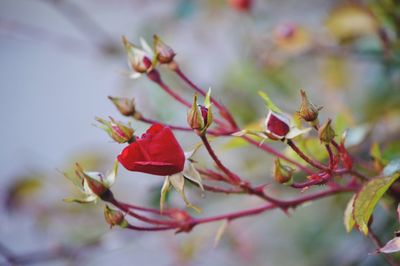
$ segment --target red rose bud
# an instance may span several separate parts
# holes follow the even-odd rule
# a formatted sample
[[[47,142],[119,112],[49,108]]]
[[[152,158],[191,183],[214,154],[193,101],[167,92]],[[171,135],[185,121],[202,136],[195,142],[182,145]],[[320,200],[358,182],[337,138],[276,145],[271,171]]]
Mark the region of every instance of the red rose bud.
[[[293,173],[294,170],[288,166],[286,166],[282,165],[278,157],[275,161],[275,165],[273,173],[275,181],[281,184],[283,184],[288,182],[291,180]]]
[[[163,176],[173,175],[182,171],[184,166],[185,158],[183,150],[177,141],[170,128],[159,124],[153,124],[141,137],[137,137],[135,141],[125,148],[118,157],[118,161],[128,170]]]
[[[158,62],[160,62],[162,64],[167,64],[172,62],[176,54],[173,50],[172,48],[167,45],[156,35],[153,36],[154,40],[154,46],[155,52]]]
[[[125,116],[134,116],[136,112],[135,104],[134,103],[134,99],[123,98],[119,98],[110,96],[108,97],[116,107],[121,114]]]
[[[333,140],[336,135],[334,130],[331,125],[331,119],[330,119],[319,129],[318,133],[320,141],[326,144],[329,144]]]
[[[319,112],[322,108],[323,107],[318,107],[314,105],[309,101],[305,91],[302,89],[299,91],[301,92],[302,102],[300,108],[300,109],[298,112],[301,118],[308,122],[314,122],[317,120]]]
[[[273,139],[282,139],[287,135],[290,130],[289,124],[290,122],[288,118],[282,114],[274,113],[276,112],[269,111],[269,112],[266,119],[266,132],[269,137]]]
[[[125,49],[128,56],[128,62],[132,69],[136,72],[141,73],[145,73],[151,70],[152,68],[152,61],[149,57],[145,51],[139,48],[128,41],[124,35],[122,38]]]
[[[134,131],[130,126],[130,124],[126,125],[120,122],[115,121],[112,117],[110,117],[110,121],[106,121],[106,120],[100,118],[96,118],[97,121],[102,124],[99,127],[106,131],[112,139],[119,143],[123,143],[130,142],[134,139],[133,135]]]
[[[114,210],[105,205],[104,211],[104,215],[106,222],[110,225],[110,229],[111,228],[116,225],[122,227],[122,228],[126,228],[128,226],[128,222],[126,221],[124,216],[122,212],[118,210]]]
[[[240,11],[246,11],[250,10],[250,9],[252,5],[252,0],[230,0],[228,1],[231,6],[232,7]]]
[[[83,183],[86,184],[93,193],[94,194],[101,198],[109,189],[104,183],[103,185],[103,180],[105,180],[105,178],[101,173],[95,172],[85,172],[81,166],[77,163],[75,165],[75,172],[78,177],[82,180],[87,181]]]

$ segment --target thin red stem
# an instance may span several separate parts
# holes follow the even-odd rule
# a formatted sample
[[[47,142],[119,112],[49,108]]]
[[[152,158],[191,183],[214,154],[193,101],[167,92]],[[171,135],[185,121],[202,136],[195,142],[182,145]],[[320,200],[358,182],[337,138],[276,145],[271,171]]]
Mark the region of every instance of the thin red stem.
[[[290,208],[294,208],[306,202],[318,199],[339,193],[346,192],[352,192],[356,191],[356,187],[336,187],[329,190],[319,192],[312,194],[293,200],[282,202],[283,206],[277,206],[279,205],[269,203],[263,206],[246,210],[207,218],[195,219],[192,220],[192,224],[195,225],[205,223],[213,222],[221,220],[232,220],[243,217],[248,216],[259,214],[268,210],[275,209],[279,207]]]
[[[328,153],[329,159],[329,167],[332,171],[334,167],[334,156],[331,148],[329,144],[326,144],[325,146]]]
[[[215,153],[210,144],[206,136],[202,134],[201,138],[209,154],[212,158],[216,164],[218,168],[219,168],[227,175],[234,185],[237,185],[241,187],[246,193],[250,194],[255,195],[263,199],[273,203],[279,205],[282,203],[281,201],[276,199],[269,196],[264,193],[262,188],[255,188],[251,187],[248,183],[244,181],[237,175],[224,166]]]
[[[113,199],[108,202],[112,203],[115,206],[121,210],[125,212],[129,215],[141,221],[152,224],[161,225],[174,225],[177,223],[173,221],[168,221],[156,219],[154,219],[138,214],[130,210],[126,205],[122,204],[116,200],[114,199]]]
[[[177,228],[177,226],[168,226],[150,227],[145,227],[135,226],[130,224],[125,228],[138,231],[163,231]]]
[[[216,100],[212,97],[211,98],[211,102],[219,109],[221,116],[227,120],[233,129],[237,129],[238,128],[236,123],[233,117],[226,107],[221,104]],[[174,67],[174,72],[185,82],[193,89],[199,93],[204,96],[206,95],[206,92],[191,81],[181,70],[177,64],[176,65],[175,69]]]
[[[169,86],[165,84],[161,79],[160,81],[156,83],[167,93],[176,100],[184,105],[189,108],[191,108],[192,104],[181,97],[176,93],[172,90],[171,90]]]
[[[187,132],[193,132],[193,129],[189,128],[190,127],[177,126],[169,124],[152,119],[147,118],[143,116],[140,113],[140,116],[133,117],[137,120],[145,123],[152,124],[161,124],[169,127],[173,130],[175,130]],[[216,130],[207,130],[207,132],[209,135],[216,136],[228,136],[237,131],[220,132]]]
[[[292,140],[287,140],[287,144],[292,148],[292,150],[296,152],[296,154],[309,164],[314,167],[321,170],[328,171],[329,171],[329,168],[326,167],[317,161],[314,160],[303,153]]]
[[[294,165],[303,171],[310,175],[313,174],[314,174],[314,172],[306,167],[305,167],[296,161],[288,157],[282,153],[276,150],[270,146],[266,144],[265,143],[260,145],[257,141],[254,140],[247,136],[242,136],[243,139],[255,146],[265,151],[270,154],[282,159]]]
[[[209,154],[212,158],[216,164],[218,168],[220,168],[234,184],[238,184],[242,182],[241,178],[234,173],[230,171],[227,167],[224,166],[215,153],[210,144],[206,136],[205,135],[201,135],[203,136],[200,136],[203,143],[207,150]]]

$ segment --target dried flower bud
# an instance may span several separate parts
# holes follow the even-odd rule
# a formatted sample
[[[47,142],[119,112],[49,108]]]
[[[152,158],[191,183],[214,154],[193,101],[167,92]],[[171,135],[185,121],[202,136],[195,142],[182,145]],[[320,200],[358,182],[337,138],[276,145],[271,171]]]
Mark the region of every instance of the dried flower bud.
[[[110,117],[110,121],[106,121],[106,120],[100,118],[96,118],[97,121],[102,124],[99,127],[106,131],[112,139],[119,143],[123,143],[130,142],[134,139],[134,134],[133,136],[134,131],[129,124],[126,125],[120,122],[115,121],[112,117]]]
[[[333,140],[336,135],[334,130],[331,125],[331,119],[330,119],[319,129],[318,133],[320,141],[326,144],[329,144]]]
[[[114,210],[108,207],[108,205],[105,205],[104,211],[104,215],[106,222],[110,225],[110,229],[111,228],[116,225],[121,226],[119,227],[125,228],[128,226],[128,222],[126,221],[122,212],[118,210]]]
[[[211,110],[211,106],[208,102],[207,97],[209,96],[206,96],[205,105],[206,106],[197,104],[197,94],[195,94],[194,97],[192,107],[188,112],[187,119],[187,121],[190,127],[195,130],[199,131],[200,134],[203,134],[206,130],[211,124],[213,120],[213,118]]]
[[[119,98],[110,96],[108,97],[116,107],[121,114],[125,116],[133,116],[136,112],[134,100],[132,97],[132,99],[124,98]]]
[[[301,92],[302,102],[300,108],[298,112],[302,119],[303,119],[308,122],[313,122],[317,120],[319,112],[322,108],[323,107],[318,107],[313,104],[309,101],[305,91],[302,89],[299,91]]]
[[[167,45],[156,35],[153,36],[154,40],[154,46],[155,52],[158,62],[160,62],[162,64],[167,64],[172,62],[176,54],[172,48]]]
[[[152,61],[148,54],[144,51],[128,41],[124,35],[123,38],[122,36],[124,46],[128,56],[128,62],[131,67],[135,72],[142,73],[146,73],[152,69]]]
[[[275,181],[281,184],[282,184],[286,183],[290,181],[292,177],[294,169],[288,166],[282,165],[278,157],[275,161],[275,165],[273,173]]]
[[[290,123],[289,118],[288,118],[282,114],[279,114],[275,112],[269,111],[269,112],[266,119],[266,132],[268,136],[272,139],[282,139],[289,133],[290,129]]]

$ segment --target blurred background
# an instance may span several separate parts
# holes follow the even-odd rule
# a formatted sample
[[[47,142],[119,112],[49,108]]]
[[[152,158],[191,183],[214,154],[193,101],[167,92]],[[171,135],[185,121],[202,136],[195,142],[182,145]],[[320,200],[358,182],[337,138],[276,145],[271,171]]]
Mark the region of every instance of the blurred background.
[[[176,60],[187,75],[203,88],[212,87],[214,96],[226,104],[243,127],[255,125],[265,116],[265,107],[257,92],[264,89],[287,113],[294,113],[300,104],[299,89],[304,88],[316,104],[324,106],[321,119],[332,118],[339,134],[346,128],[354,128],[353,140],[354,153],[363,154],[362,159],[370,160],[363,143],[381,142],[384,155],[389,159],[399,155],[400,65],[400,12],[397,0],[375,1],[217,0],[115,0],[1,0],[0,5],[0,118],[2,122],[0,144],[0,264],[8,265],[6,257],[18,257],[15,264],[59,265],[183,265],[385,265],[380,256],[372,255],[375,247],[358,232],[346,233],[342,222],[343,212],[350,195],[334,197],[303,206],[288,215],[277,211],[235,221],[228,228],[218,246],[214,248],[214,237],[219,227],[218,223],[200,226],[188,234],[134,232],[117,228],[110,230],[104,220],[101,203],[94,206],[63,203],[62,198],[76,194],[76,189],[61,175],[79,161],[87,169],[109,171],[123,146],[113,143],[103,131],[95,127],[94,117],[112,117],[125,122],[106,96],[134,97],[138,110],[148,117],[173,124],[186,125],[186,108],[170,100],[163,91],[144,77],[134,80],[127,78],[128,68],[120,36],[125,35],[135,44],[141,36],[151,42],[153,34],[157,34],[177,52]],[[256,183],[271,183],[271,192],[287,199],[293,191],[274,185],[271,176],[272,156],[228,138],[213,142],[226,164]],[[113,191],[124,201],[149,206],[157,206],[159,191],[163,181],[159,177],[127,172],[122,167]],[[251,197],[217,195],[207,193],[204,199],[196,188],[188,188],[191,200],[203,208],[203,216],[247,208],[262,203]],[[396,226],[392,215],[380,207],[374,225],[382,239],[388,240]],[[193,93],[165,68],[160,68],[165,81],[189,101]],[[191,149],[197,140],[193,134],[177,132],[177,137],[185,150]],[[176,192],[169,199],[170,206],[185,207]],[[202,150],[197,159],[206,165],[213,165]],[[136,132],[143,132],[149,125],[133,121]],[[278,143],[277,148],[283,150],[284,146]]]

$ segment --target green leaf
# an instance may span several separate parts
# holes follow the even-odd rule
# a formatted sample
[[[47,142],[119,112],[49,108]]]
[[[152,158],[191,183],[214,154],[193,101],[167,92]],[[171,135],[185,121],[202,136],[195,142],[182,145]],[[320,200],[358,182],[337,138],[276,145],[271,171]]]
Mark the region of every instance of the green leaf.
[[[349,202],[348,203],[344,213],[344,223],[346,230],[348,233],[351,232],[355,224],[355,222],[353,216],[353,206],[356,195],[353,195]]]
[[[283,113],[281,109],[275,105],[269,97],[267,93],[260,91],[259,90],[259,94],[264,101],[266,105],[267,108],[273,112],[279,113]]]
[[[354,207],[353,214],[355,222],[358,226],[360,231],[367,235],[368,233],[368,222],[374,210],[376,205],[381,198],[389,188],[400,176],[398,168],[394,173],[391,168],[386,172],[391,173],[391,175],[373,179],[364,185],[362,189],[358,192],[354,201]]]

